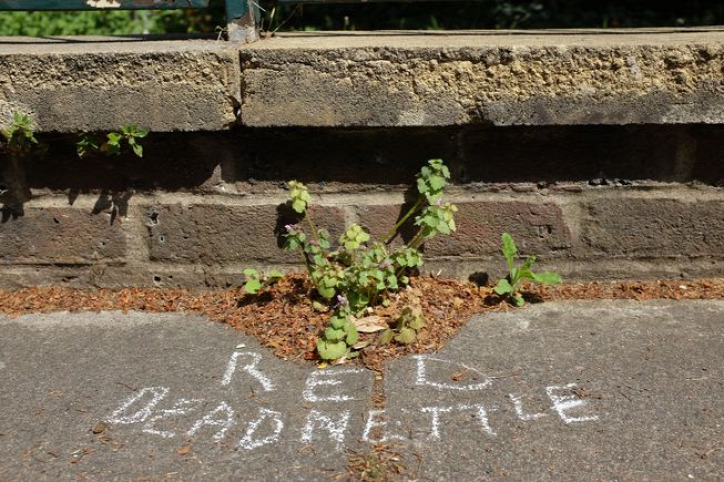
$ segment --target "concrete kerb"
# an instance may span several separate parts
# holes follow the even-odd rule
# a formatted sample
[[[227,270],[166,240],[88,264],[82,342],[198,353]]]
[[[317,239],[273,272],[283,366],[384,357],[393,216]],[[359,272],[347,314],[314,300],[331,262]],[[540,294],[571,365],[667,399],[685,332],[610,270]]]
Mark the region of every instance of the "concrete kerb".
[[[224,130],[238,119],[247,126],[425,126],[488,123],[506,125],[724,123],[724,83],[722,69],[724,30],[687,30],[514,32],[507,34],[484,32],[448,32],[434,35],[415,33],[361,33],[288,34],[246,45],[213,41],[134,41],[130,39],[37,40],[31,39],[0,39],[0,111],[17,109],[33,112],[40,132],[68,132],[107,130],[137,122],[154,131]]]
[[[718,448],[724,409],[721,399],[723,374],[718,355],[724,347],[721,326],[724,319],[723,301],[598,301],[547,303],[505,313],[472,318],[453,341],[438,353],[404,358],[389,363],[380,392],[373,392],[376,374],[344,366],[325,370],[285,363],[239,332],[190,315],[122,313],[33,315],[0,322],[6,336],[0,339],[0,428],[4,449],[0,454],[0,476],[7,478],[58,479],[84,476],[102,480],[140,476],[157,477],[172,473],[182,478],[208,477],[241,480],[329,480],[345,472],[349,455],[368,451],[377,443],[389,444],[411,476],[441,480],[514,478],[519,479],[591,480],[664,478],[714,480],[721,476],[724,461]],[[382,394],[385,404],[372,400]]]

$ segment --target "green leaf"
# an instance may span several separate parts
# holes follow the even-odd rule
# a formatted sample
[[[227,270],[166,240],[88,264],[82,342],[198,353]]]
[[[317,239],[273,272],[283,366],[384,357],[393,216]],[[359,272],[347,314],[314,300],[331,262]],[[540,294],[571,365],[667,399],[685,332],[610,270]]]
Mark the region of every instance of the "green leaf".
[[[131,144],[133,152],[137,157],[142,158],[143,156],[143,149],[142,145],[134,143],[135,144]]]
[[[513,261],[517,253],[517,249],[513,240],[512,236],[508,233],[503,233],[502,238],[502,252],[508,264],[509,271],[512,271],[513,265]]]
[[[429,178],[429,183],[431,187],[437,190],[438,190],[442,189],[445,185],[445,180],[443,177],[434,175]]]
[[[402,327],[399,332],[394,338],[396,342],[407,345],[415,341],[416,334],[415,330],[411,329],[412,328]]]
[[[304,201],[300,200],[294,200],[292,203],[292,209],[298,213],[304,213],[306,209],[306,204]]]
[[[259,274],[257,270],[255,269],[249,268],[247,268],[243,270],[243,273],[245,276],[257,278],[259,277]]]
[[[330,326],[334,328],[335,329],[343,329],[347,323],[347,319],[343,317],[335,316],[333,316],[330,320]]]
[[[324,332],[324,339],[331,341],[335,341],[342,340],[345,336],[346,333],[344,329],[336,329],[332,327],[327,327]]]
[[[331,299],[335,295],[336,291],[334,288],[328,288],[323,286],[319,286],[318,285],[317,290],[320,295],[321,296],[326,299]]]
[[[550,272],[543,272],[541,273],[533,274],[532,279],[539,283],[544,284],[558,284],[562,283],[562,278],[558,273]]]
[[[494,292],[498,294],[499,295],[504,295],[512,293],[512,287],[507,279],[501,279],[494,288]]]
[[[521,270],[530,269],[536,260],[537,259],[535,255],[531,255],[526,258],[526,259],[521,268]]]
[[[423,328],[425,324],[424,319],[422,316],[417,316],[413,318],[412,318],[408,324],[408,326],[416,331],[418,331]]]
[[[383,331],[381,335],[380,336],[380,344],[384,345],[389,344],[392,340],[394,336],[394,331],[390,329],[386,329],[388,330]]]
[[[257,294],[262,287],[263,286],[261,282],[257,279],[250,279],[252,280],[247,281],[244,286],[244,290],[248,293],[253,294]]]
[[[335,360],[340,358],[346,354],[347,350],[347,344],[343,341],[332,342],[320,339],[317,343],[317,350],[321,358],[325,360]]]
[[[358,334],[356,328],[353,323],[349,322],[345,325],[346,336],[345,339],[346,344],[350,346],[354,345],[358,339]]]
[[[524,299],[520,296],[513,296],[511,299],[516,307],[522,307],[525,303]]]
[[[273,269],[268,272],[267,277],[271,280],[277,280],[282,279],[284,275],[280,270],[276,269]]]

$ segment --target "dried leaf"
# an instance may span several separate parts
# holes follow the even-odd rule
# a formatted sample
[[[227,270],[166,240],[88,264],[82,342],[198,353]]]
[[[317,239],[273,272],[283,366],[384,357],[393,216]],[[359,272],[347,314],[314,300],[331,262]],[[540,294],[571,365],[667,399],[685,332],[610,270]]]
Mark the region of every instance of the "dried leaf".
[[[388,325],[383,317],[375,315],[365,317],[354,320],[354,324],[358,332],[363,333],[373,333],[387,329]]]
[[[93,434],[100,434],[106,431],[108,427],[107,423],[105,421],[101,421],[99,422],[93,426],[91,430]]]
[[[191,453],[192,449],[190,445],[183,445],[183,446],[177,449],[177,454],[181,456],[189,455]]]
[[[359,341],[352,346],[353,350],[360,350],[366,347],[371,344],[371,340],[367,339],[369,340],[363,340]]]

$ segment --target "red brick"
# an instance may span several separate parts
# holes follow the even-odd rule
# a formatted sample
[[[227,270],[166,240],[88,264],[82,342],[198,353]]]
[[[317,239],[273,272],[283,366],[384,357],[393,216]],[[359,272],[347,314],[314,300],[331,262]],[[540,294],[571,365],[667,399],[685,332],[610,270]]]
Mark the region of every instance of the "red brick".
[[[26,208],[23,216],[8,219],[0,224],[0,253],[3,264],[92,264],[98,262],[122,263],[125,255],[126,243],[121,221],[117,221],[111,226],[109,216],[105,214],[92,215],[79,209],[69,208]]]
[[[301,261],[297,253],[285,253],[281,247],[282,240],[276,235],[287,221],[278,218],[277,206],[250,206],[196,205],[188,206],[173,205],[149,207],[146,212],[151,260],[179,263],[201,263],[207,265],[216,265],[233,262],[249,262],[256,261],[282,263],[295,263]],[[344,227],[344,212],[339,208],[314,207],[312,211],[313,217],[321,227],[327,227],[336,238]]]
[[[709,201],[687,202],[675,199],[602,199],[588,205],[588,217],[584,220],[582,234],[584,248],[593,250],[595,254],[620,255],[646,258],[665,256],[724,256],[724,201]]]
[[[538,204],[519,202],[470,202],[457,204],[459,211],[456,215],[457,231],[450,236],[440,235],[426,242],[424,249],[426,255],[431,257],[450,256],[488,256],[500,254],[500,238],[503,232],[511,233],[522,253],[544,255],[571,247],[569,230],[564,222],[562,211],[557,205],[548,203]],[[375,235],[383,233],[393,225],[400,212],[400,206],[370,206],[358,209],[361,224],[369,229]]]

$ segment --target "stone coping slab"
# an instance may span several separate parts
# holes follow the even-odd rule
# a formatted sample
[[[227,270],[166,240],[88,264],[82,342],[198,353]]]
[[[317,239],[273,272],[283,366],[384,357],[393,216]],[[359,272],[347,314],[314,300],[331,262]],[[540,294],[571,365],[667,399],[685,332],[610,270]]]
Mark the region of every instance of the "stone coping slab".
[[[177,131],[210,131],[227,129],[236,122],[239,102],[240,75],[237,49],[227,42],[210,40],[153,41],[134,38],[116,38],[112,37],[29,39],[0,37],[0,124],[6,123],[10,113],[15,110],[32,114],[39,132],[79,132],[116,130],[122,125],[137,124],[156,132]]]
[[[520,125],[724,123],[724,29],[580,30],[555,31],[376,32],[357,33],[329,32],[286,34],[245,45],[213,40],[149,40],[133,37],[48,38],[0,38],[0,117],[6,120],[13,109],[32,113],[41,132],[71,132],[114,129],[123,124],[139,123],[153,131],[223,130],[237,123],[254,127],[289,126],[345,127],[352,126],[430,126],[476,124]]]
[[[724,119],[724,76],[722,72],[724,31],[717,29],[706,31],[581,31],[520,33],[452,32],[422,35],[407,33],[286,35],[242,49],[243,92],[242,123],[254,126],[420,126],[480,123],[500,125],[723,123]]]
[[[172,478],[182,480],[337,480],[345,474],[349,455],[368,452],[377,442],[390,445],[408,470],[401,480],[717,480],[724,475],[721,435],[724,416],[724,369],[722,365],[724,309],[723,301],[598,301],[543,304],[504,313],[474,317],[448,346],[438,353],[406,357],[390,363],[384,377],[364,369],[345,366],[322,370],[277,359],[252,339],[230,328],[191,315],[105,312],[99,313],[33,315],[14,319],[0,318],[0,480],[23,480]]]

